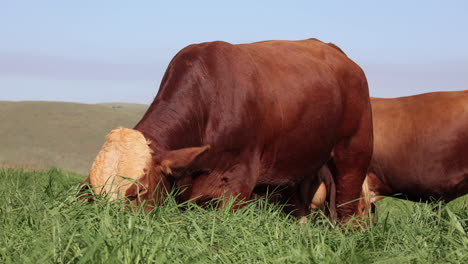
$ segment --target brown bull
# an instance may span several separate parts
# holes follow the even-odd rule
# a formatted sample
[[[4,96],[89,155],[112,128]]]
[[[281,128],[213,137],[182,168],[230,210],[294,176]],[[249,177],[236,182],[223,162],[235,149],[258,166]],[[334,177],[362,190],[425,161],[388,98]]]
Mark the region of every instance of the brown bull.
[[[362,198],[359,203],[359,211],[365,211],[373,209],[374,202],[387,196],[397,197],[414,201],[426,201],[441,200],[447,202],[468,193],[468,119],[468,91],[457,91],[455,92],[439,92],[392,99],[371,98],[374,129],[374,151],[368,175],[363,185]],[[316,193],[320,201],[324,200],[324,194]],[[311,189],[315,192],[315,185],[311,185]]]
[[[180,51],[169,64],[154,102],[134,129],[117,129],[110,133],[90,172],[88,180],[97,193],[109,193],[113,199],[118,199],[119,195],[160,204],[166,190],[174,186],[188,186],[179,197],[182,201],[190,200],[202,204],[206,201],[226,195],[242,200],[249,199],[257,186],[287,186],[285,194],[296,209],[296,215],[308,214],[310,199],[306,201],[300,197],[299,191],[304,181],[316,181],[317,171],[330,158],[330,152],[334,152],[337,171],[335,178],[337,203],[345,203],[359,197],[372,152],[372,124],[367,82],[363,71],[338,48],[315,39],[298,41],[268,41],[249,44],[234,45],[224,42],[213,42],[191,45]],[[358,203],[349,203],[336,211],[342,220],[356,212]]]

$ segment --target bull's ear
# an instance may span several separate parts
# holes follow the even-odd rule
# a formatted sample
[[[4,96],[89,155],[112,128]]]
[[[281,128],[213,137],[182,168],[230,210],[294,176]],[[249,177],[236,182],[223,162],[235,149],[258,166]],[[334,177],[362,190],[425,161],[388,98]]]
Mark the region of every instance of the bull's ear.
[[[192,162],[199,156],[205,152],[210,149],[210,145],[204,145],[206,146],[198,147],[185,148],[171,151],[165,154],[161,162],[161,167],[164,173],[168,174],[172,174],[172,169],[182,168],[188,166]]]

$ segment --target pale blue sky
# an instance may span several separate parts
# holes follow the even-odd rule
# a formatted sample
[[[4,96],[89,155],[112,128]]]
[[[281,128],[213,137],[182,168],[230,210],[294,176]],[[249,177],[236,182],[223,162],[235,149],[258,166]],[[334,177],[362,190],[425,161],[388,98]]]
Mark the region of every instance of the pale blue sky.
[[[82,102],[125,102],[150,103],[156,94],[162,76],[168,63],[178,50],[189,44],[215,40],[222,40],[234,43],[243,43],[272,39],[303,39],[313,37],[337,44],[355,61],[363,67],[369,81],[371,96],[394,97],[441,90],[457,90],[468,89],[468,1],[311,1],[95,1],[41,1],[0,0],[0,100],[52,100]]]

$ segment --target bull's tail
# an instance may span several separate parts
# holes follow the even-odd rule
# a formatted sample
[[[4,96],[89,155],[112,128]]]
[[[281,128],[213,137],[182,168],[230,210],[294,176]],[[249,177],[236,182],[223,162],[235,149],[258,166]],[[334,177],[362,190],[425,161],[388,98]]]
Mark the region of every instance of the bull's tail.
[[[336,187],[334,182],[333,177],[331,177],[331,181],[328,186],[327,189],[331,190],[328,193],[327,198],[329,206],[329,217],[332,222],[336,222],[337,221],[336,202]]]

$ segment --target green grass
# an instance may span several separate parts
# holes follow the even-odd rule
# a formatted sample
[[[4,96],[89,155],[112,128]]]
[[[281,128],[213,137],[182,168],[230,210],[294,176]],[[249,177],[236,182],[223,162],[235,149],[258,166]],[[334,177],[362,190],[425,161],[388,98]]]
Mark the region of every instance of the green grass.
[[[296,219],[286,216],[279,208],[259,200],[231,214],[228,209],[204,209],[192,205],[184,211],[169,198],[166,205],[157,208],[151,212],[125,210],[118,204],[109,203],[102,199],[90,204],[76,200],[77,184],[83,180],[84,176],[53,169],[46,171],[38,171],[14,169],[0,169],[0,263],[468,263],[468,197],[463,197],[439,209],[436,213],[431,210],[439,204],[417,204],[388,198],[380,203],[376,223],[363,231],[348,230],[343,232],[340,228],[332,227],[324,220],[310,221],[306,226],[299,226]]]
[[[43,102],[37,101],[15,102],[0,101],[0,166],[36,168],[46,169],[50,167],[58,167],[81,173],[87,173],[96,155],[104,142],[104,137],[110,130],[119,126],[131,128],[141,119],[148,106],[139,104],[112,103],[100,104],[87,104],[56,102]]]

